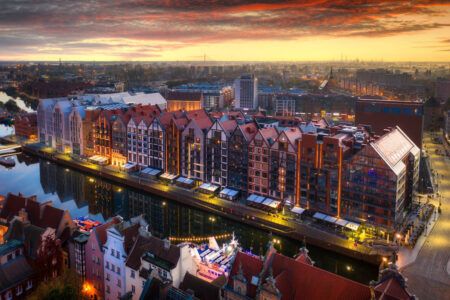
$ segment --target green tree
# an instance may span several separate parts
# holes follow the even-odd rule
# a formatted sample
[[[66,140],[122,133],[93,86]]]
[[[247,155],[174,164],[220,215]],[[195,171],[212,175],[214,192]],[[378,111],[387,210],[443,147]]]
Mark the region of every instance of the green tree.
[[[66,270],[58,277],[49,281],[42,282],[32,294],[27,299],[34,300],[55,300],[62,299],[67,300],[88,299],[82,292],[82,282],[78,275],[72,270]]]

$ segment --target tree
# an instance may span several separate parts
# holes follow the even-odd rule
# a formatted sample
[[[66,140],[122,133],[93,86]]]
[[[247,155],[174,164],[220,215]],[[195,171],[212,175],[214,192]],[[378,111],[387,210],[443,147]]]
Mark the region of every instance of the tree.
[[[62,273],[62,275],[50,281],[42,282],[32,294],[27,299],[34,300],[55,300],[62,299],[67,300],[88,299],[82,292],[82,284],[81,280],[74,270],[67,270]]]
[[[62,264],[62,255],[60,241],[55,237],[55,233],[53,232],[45,235],[37,252],[36,264],[38,269],[39,278],[46,280],[50,279],[57,276],[61,270]]]

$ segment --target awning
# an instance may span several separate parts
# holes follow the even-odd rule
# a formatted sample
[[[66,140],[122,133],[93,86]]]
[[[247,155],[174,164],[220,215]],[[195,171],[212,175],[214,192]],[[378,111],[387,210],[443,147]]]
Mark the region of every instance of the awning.
[[[345,227],[347,224],[349,222],[343,219],[338,219],[335,223],[340,226]]]
[[[348,222],[345,226],[345,227],[355,231],[357,231],[360,225],[356,223],[352,222]]]
[[[327,216],[322,220],[324,220],[331,223],[335,223],[337,220],[337,218],[331,216]]]
[[[92,161],[100,163],[106,163],[108,160],[108,158],[98,155],[95,155],[89,158]]]
[[[301,215],[301,214],[306,210],[300,207],[294,206],[291,210],[291,212]]]
[[[251,194],[247,199],[247,201],[259,204],[265,206],[273,208],[277,208],[280,204],[282,202],[274,200],[270,198],[266,198],[262,196],[254,195],[256,194]]]
[[[126,163],[122,168],[126,170],[129,170],[135,167],[136,165],[136,163]]]
[[[198,187],[200,188],[198,189],[202,189],[209,192],[213,192],[212,193],[216,191],[216,190],[220,187],[209,183],[204,183]]]
[[[160,170],[148,167],[140,171],[141,174],[152,176],[156,176],[160,174],[162,171]]]
[[[254,202],[257,196],[258,195],[252,194],[247,198],[247,201]]]
[[[263,202],[260,203],[267,206],[271,206],[271,204],[275,201],[269,198],[265,198]]]
[[[317,212],[312,216],[315,218],[320,220],[324,220],[326,217],[327,216],[321,213]]]
[[[160,178],[168,180],[173,180],[177,178],[178,176],[178,175],[167,173],[165,173],[161,175]]]
[[[194,184],[194,180],[184,177],[180,177],[175,181],[178,183],[189,185],[193,185]]]
[[[280,204],[282,202],[273,200],[269,205],[271,208],[277,208]]]
[[[222,197],[233,198],[237,196],[239,192],[239,191],[234,190],[229,188],[225,188],[220,192],[220,196]]]

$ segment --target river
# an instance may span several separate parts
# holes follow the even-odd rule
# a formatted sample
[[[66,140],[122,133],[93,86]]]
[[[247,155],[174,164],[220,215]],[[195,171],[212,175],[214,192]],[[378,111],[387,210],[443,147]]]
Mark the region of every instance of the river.
[[[85,175],[77,171],[62,167],[54,163],[23,154],[19,154],[13,157],[16,161],[15,167],[8,169],[0,165],[0,194],[5,195],[9,192],[16,193],[21,193],[27,196],[36,195],[39,201],[52,201],[55,206],[69,211],[73,218],[81,216],[87,216],[102,222],[115,215],[120,215],[126,219],[142,214],[147,220],[154,235],[161,237],[200,237],[234,232],[242,247],[257,254],[264,253],[270,239],[280,240],[274,246],[282,253],[289,256],[296,254],[302,243],[290,239],[277,236],[272,236],[267,232],[225,218],[188,207],[166,199],[114,184],[105,180]],[[372,280],[377,278],[378,267],[310,245],[307,245],[311,257],[319,267],[357,281],[368,284]]]

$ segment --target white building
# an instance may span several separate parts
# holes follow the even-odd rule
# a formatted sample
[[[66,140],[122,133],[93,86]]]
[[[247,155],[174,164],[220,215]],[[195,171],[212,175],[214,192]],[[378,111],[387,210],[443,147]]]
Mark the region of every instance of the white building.
[[[258,108],[258,81],[256,77],[252,74],[250,75],[243,75],[236,79],[235,78],[234,85],[235,102],[234,104],[235,108],[256,109]]]
[[[147,280],[153,278],[157,278],[164,283],[170,284],[178,288],[184,277],[187,271],[194,276],[197,270],[197,266],[193,257],[190,251],[190,246],[187,244],[173,245],[167,240],[162,240],[155,237],[148,236],[148,237],[139,236],[134,244],[126,263],[126,291],[131,292],[132,300],[139,299]]]
[[[117,299],[124,295],[126,291],[126,278],[125,263],[135,241],[139,235],[147,235],[148,233],[147,229],[148,225],[140,217],[132,219],[130,222],[123,222],[110,227],[106,230],[107,238],[106,242],[103,246],[104,258],[104,275],[105,299],[108,300]]]

